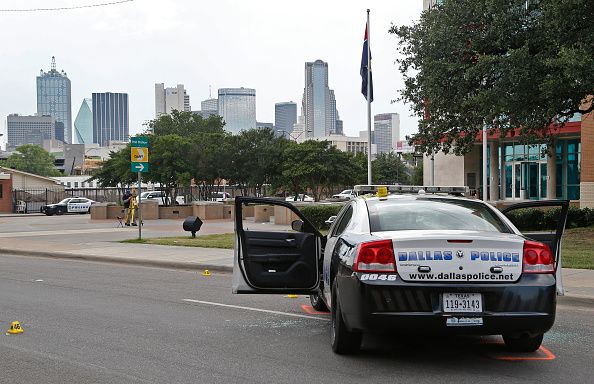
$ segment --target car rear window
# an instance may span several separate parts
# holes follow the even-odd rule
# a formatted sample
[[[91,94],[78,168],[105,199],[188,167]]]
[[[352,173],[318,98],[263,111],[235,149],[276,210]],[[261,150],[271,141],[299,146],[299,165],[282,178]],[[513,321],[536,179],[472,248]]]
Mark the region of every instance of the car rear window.
[[[471,230],[493,232],[510,232],[509,228],[505,225],[495,213],[481,203],[463,200],[453,199],[425,198],[427,199],[399,200],[367,200],[370,217],[370,228],[372,232],[385,231],[414,230]]]

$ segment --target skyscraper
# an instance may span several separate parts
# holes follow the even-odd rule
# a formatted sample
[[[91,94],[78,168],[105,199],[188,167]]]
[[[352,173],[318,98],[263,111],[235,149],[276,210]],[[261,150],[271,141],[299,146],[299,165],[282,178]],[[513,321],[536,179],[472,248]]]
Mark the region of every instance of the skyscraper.
[[[64,137],[64,141],[68,143],[72,143],[72,122],[71,99],[71,83],[64,71],[57,71],[56,66],[55,57],[52,57],[51,68],[49,72],[40,71],[40,75],[37,78],[37,114],[40,116],[52,116],[58,122],[63,124]]]
[[[55,139],[56,122],[53,116],[21,116],[17,114],[12,114],[7,117],[7,146],[10,148],[15,148],[25,144],[34,144],[42,146],[44,140],[48,140]]]
[[[288,135],[292,133],[294,124],[297,122],[297,107],[296,103],[292,102],[283,102],[275,104],[275,129],[278,135]]]
[[[372,134],[373,143],[377,145],[377,154],[392,152],[396,146],[396,142],[400,140],[400,121],[398,113],[387,113],[383,114],[378,114],[374,116],[374,130]]]
[[[94,143],[93,138],[93,122],[92,103],[92,99],[84,98],[74,122],[74,131],[73,140],[75,144],[89,144]]]
[[[223,119],[225,123],[224,129],[234,134],[238,133],[242,130],[252,129],[256,127],[256,93],[255,89],[245,88],[223,88],[218,90],[218,113]]]
[[[302,103],[302,114],[304,117],[305,128],[307,136],[321,137],[336,133],[336,123],[338,116],[334,91],[329,88],[328,75],[328,64],[319,59],[314,62],[305,62],[305,85]]]
[[[174,110],[191,112],[190,102],[190,98],[185,89],[183,84],[179,84],[174,88],[165,88],[163,83],[155,83],[155,105],[156,117],[157,117],[163,114],[169,114]]]
[[[97,143],[101,146],[108,146],[109,141],[127,141],[129,137],[128,95],[124,93],[92,93],[92,100],[93,130],[93,142]]]
[[[201,110],[204,111],[218,111],[218,99],[214,98],[208,98],[210,99],[203,100],[201,103]]]

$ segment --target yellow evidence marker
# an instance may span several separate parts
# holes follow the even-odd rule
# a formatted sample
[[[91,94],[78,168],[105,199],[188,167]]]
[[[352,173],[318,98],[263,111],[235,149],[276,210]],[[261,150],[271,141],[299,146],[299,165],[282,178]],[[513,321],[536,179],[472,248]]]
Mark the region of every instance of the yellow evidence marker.
[[[7,334],[19,334],[25,332],[18,321],[13,321],[10,326],[9,331],[8,329]]]
[[[289,294],[285,297],[290,298],[298,298],[298,295],[294,294]]]
[[[204,276],[211,276],[211,274],[208,269],[205,269],[203,273],[201,274]]]

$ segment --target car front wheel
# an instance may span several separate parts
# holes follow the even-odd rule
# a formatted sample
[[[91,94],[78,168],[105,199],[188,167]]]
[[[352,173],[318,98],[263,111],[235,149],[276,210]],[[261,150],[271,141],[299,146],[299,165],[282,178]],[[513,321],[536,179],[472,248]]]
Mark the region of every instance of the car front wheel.
[[[544,336],[542,333],[534,336],[525,335],[519,336],[503,335],[503,339],[507,348],[512,351],[519,352],[534,352],[540,348]]]
[[[333,311],[332,309],[331,320],[332,324],[331,329],[331,343],[333,351],[338,354],[351,354],[359,351],[362,339],[362,334],[359,332],[353,332],[348,330],[344,321],[338,298],[334,294],[332,302]]]
[[[56,210],[56,215],[63,215],[65,212],[64,208],[60,207],[59,206]]]

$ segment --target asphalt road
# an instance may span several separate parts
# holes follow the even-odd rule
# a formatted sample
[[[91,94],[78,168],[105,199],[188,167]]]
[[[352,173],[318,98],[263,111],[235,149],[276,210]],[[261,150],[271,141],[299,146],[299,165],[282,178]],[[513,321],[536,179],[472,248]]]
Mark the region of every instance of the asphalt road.
[[[309,304],[306,296],[293,299],[281,296],[237,296],[230,293],[231,280],[229,274],[215,274],[206,278],[195,272],[86,262],[0,255],[0,383],[345,383],[448,382],[471,383],[495,382],[502,383],[583,383],[592,381],[594,348],[594,308],[560,304],[556,326],[545,336],[544,349],[534,354],[514,354],[505,351],[498,337],[435,338],[370,336],[365,338],[361,354],[347,357],[334,355],[330,348],[328,315],[307,313],[301,306]],[[25,330],[24,334],[4,336],[10,321],[19,320]]]

